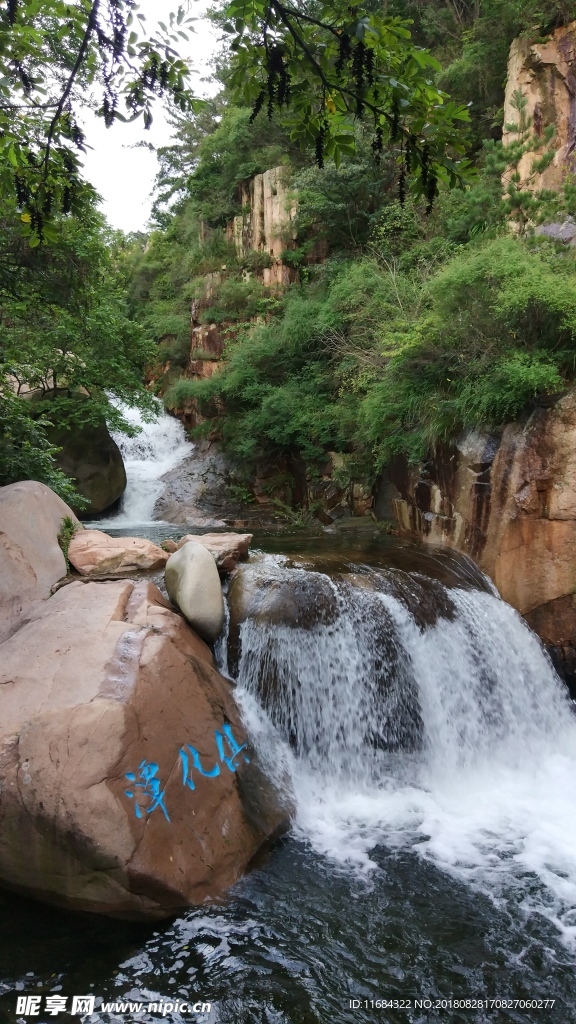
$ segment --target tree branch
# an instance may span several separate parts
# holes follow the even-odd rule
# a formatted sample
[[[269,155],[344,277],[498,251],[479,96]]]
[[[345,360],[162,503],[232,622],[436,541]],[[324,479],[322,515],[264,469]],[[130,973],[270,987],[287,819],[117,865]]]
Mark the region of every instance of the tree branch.
[[[77,57],[65,87],[58,103],[56,111],[53,117],[48,130],[45,156],[43,162],[45,175],[47,172],[51,146],[56,128],[72,89],[75,80],[85,58],[89,43],[96,24],[100,0],[93,0],[86,28]]]

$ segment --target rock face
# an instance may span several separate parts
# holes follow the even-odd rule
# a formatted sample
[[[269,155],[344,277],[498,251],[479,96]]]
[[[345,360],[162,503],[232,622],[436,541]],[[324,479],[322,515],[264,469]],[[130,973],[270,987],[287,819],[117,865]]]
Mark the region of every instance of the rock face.
[[[286,168],[279,166],[255,176],[242,186],[241,205],[246,212],[234,218],[227,230],[228,239],[234,242],[240,260],[250,251],[262,252],[270,257],[270,266],[263,269],[263,282],[265,286],[286,285],[294,279],[294,272],[281,261],[281,254],[297,236],[294,221],[298,205],[290,192]]]
[[[214,558],[207,548],[193,541],[188,541],[184,546],[170,556],[166,565],[165,576],[166,588],[170,598],[197,632],[208,642],[214,642],[222,631],[225,619],[225,611],[219,575]]]
[[[68,551],[69,562],[83,575],[93,575],[132,571],[136,569],[151,570],[163,567],[168,559],[168,554],[159,547],[148,540],[142,538],[112,537],[102,531],[94,530],[83,530],[75,535],[71,540]]]
[[[470,555],[493,580],[504,599],[520,611],[548,645],[564,649],[563,654],[569,660],[576,645],[576,425],[576,393],[569,393],[547,408],[538,407],[525,421],[507,425],[501,436],[466,433],[452,448],[440,449],[420,470],[411,470],[400,462],[387,468],[376,503],[380,519],[396,519],[403,531],[417,535],[427,543],[447,545]]]
[[[164,917],[218,893],[239,878],[264,840],[283,828],[287,813],[261,772],[246,738],[228,682],[216,672],[210,651],[150,583],[129,581],[72,583],[38,608],[36,615],[0,648],[0,881],[15,890],[66,907],[131,919]]]
[[[75,480],[78,492],[90,502],[89,507],[81,512],[82,516],[89,517],[102,512],[113,505],[122,495],[126,487],[126,474],[120,450],[111,436],[104,421],[95,425],[87,424],[73,430],[51,428],[49,432],[49,440],[62,449],[56,458],[57,465],[69,476]]]
[[[576,75],[574,70],[576,55],[576,21],[567,26],[556,29],[544,42],[531,42],[524,36],[513,41],[510,51],[504,113],[504,126],[518,123],[518,112],[513,105],[515,94],[521,92],[527,101],[525,114],[532,119],[533,128],[537,137],[542,136],[547,126],[555,125],[555,136],[551,144],[556,153],[552,162],[541,174],[532,175],[532,163],[539,154],[525,153],[518,168],[522,183],[537,191],[544,189],[559,190],[566,175],[576,170]],[[516,134],[505,129],[503,140],[507,145],[517,138]]]
[[[66,563],[57,539],[64,518],[69,517],[80,525],[71,509],[49,487],[34,481],[23,481],[0,488],[0,642],[16,630],[39,603],[50,597],[51,587],[66,574]]]

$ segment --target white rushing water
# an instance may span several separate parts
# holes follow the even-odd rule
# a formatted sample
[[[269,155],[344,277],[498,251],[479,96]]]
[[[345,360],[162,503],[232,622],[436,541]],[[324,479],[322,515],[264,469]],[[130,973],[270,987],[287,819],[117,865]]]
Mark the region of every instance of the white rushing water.
[[[325,594],[327,584],[333,590],[336,611],[332,619],[307,628],[272,625],[260,619],[242,623],[238,692],[247,720],[267,763],[289,765],[297,806],[295,830],[321,854],[370,876],[376,869],[370,853],[378,846],[410,850],[509,906],[546,915],[557,926],[566,942],[576,945],[576,721],[573,705],[541,646],[518,614],[491,592],[448,590],[434,584],[450,601],[451,614],[428,626],[418,621],[418,594],[412,605],[390,585],[378,593],[317,575]]]
[[[99,527],[128,527],[153,523],[153,509],[163,490],[162,476],[181,462],[194,450],[194,445],[186,439],[184,427],[177,419],[165,413],[160,402],[158,402],[158,418],[150,423],[144,421],[140,412],[134,408],[119,406],[125,419],[133,426],[139,428],[139,434],[130,438],[124,434],[113,432],[112,436],[120,449],[124,461],[127,477],[127,486],[123,496],[119,513],[97,523]]]

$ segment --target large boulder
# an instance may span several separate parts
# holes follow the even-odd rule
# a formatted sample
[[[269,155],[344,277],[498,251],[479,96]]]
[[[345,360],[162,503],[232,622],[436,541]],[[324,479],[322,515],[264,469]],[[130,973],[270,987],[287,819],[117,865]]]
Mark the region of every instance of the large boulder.
[[[147,539],[135,537],[112,537],[102,531],[85,529],[79,532],[72,538],[68,550],[69,562],[83,575],[95,575],[128,572],[135,570],[150,570],[162,568],[168,560],[169,554]]]
[[[61,449],[56,458],[56,465],[74,480],[78,493],[89,501],[89,506],[79,512],[83,516],[90,517],[101,513],[116,503],[122,495],[126,487],[126,474],[121,452],[108,430],[104,420],[95,424],[87,423],[73,429],[54,427],[48,431],[49,441]]]
[[[32,612],[38,602],[46,600],[50,595],[52,586],[66,574],[66,562],[57,538],[65,518],[70,518],[80,527],[75,515],[65,502],[44,484],[34,481],[23,481],[0,488],[0,642],[12,634]]]
[[[219,576],[215,561],[211,553],[202,545],[190,540],[181,548],[170,556],[166,565],[165,576],[166,589],[170,598],[201,637],[209,642],[214,642],[222,631],[225,619],[225,608]]]
[[[179,540],[176,546],[176,551],[191,541],[200,544],[208,549],[213,556],[220,572],[230,572],[235,569],[239,561],[247,558],[253,534],[223,533],[210,533],[202,535],[187,534]]]
[[[149,582],[73,582],[38,608],[35,617],[2,645],[0,656],[0,881],[19,892],[65,907],[130,919],[162,918],[218,894],[239,878],[263,842],[286,826],[287,811],[261,771],[247,739],[229,684],[215,669],[211,652]]]

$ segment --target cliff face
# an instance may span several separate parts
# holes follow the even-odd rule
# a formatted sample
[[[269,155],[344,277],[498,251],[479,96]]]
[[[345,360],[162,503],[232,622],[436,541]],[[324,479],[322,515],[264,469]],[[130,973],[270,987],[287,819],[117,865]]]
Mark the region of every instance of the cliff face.
[[[263,282],[265,286],[286,285],[294,280],[294,272],[281,261],[281,253],[290,247],[295,239],[294,221],[297,205],[288,188],[286,168],[278,166],[256,176],[242,185],[241,192],[242,213],[228,225],[226,233],[229,240],[234,242],[238,256],[241,260],[251,251],[265,253],[270,259],[271,265],[262,269]]]
[[[296,272],[282,261],[281,254],[294,245],[296,204],[289,190],[286,168],[279,166],[257,175],[241,186],[242,213],[229,222],[225,231],[227,240],[234,243],[240,264],[247,263],[250,253],[262,254],[261,266],[255,259],[253,269],[244,272],[245,278],[256,276],[266,288],[284,287],[295,280]],[[221,271],[208,274],[204,278],[202,294],[197,295],[191,305],[191,339],[190,354],[183,376],[193,379],[207,379],[220,369],[226,342],[234,338],[234,323],[204,323],[206,310],[217,300],[218,290],[226,278],[226,267]],[[194,400],[190,399],[182,408],[173,411],[189,428],[197,426],[203,419]],[[204,227],[201,232],[202,237],[206,237],[208,230]]]
[[[380,484],[376,507],[380,518],[396,519],[402,531],[414,534],[427,543],[450,546],[472,557],[494,582],[503,598],[516,608],[547,644],[559,649],[565,661],[576,659],[576,393],[571,391],[548,408],[538,407],[525,421],[508,424],[499,436],[470,432],[461,436],[453,446],[438,450],[422,467],[412,468],[400,461],[389,467]]]
[[[566,174],[576,171],[576,75],[575,71],[576,49],[576,21],[566,26],[558,29],[543,42],[531,42],[525,38],[516,39],[511,45],[505,101],[503,141],[508,144],[516,139],[515,133],[506,130],[506,125],[518,124],[518,112],[513,105],[515,95],[520,91],[527,101],[525,114],[531,118],[535,135],[540,138],[548,125],[555,125],[555,135],[550,146],[555,150],[554,160],[542,173],[532,176],[531,168],[537,153],[525,153],[518,168],[522,183],[537,191],[542,189],[559,190]]]

